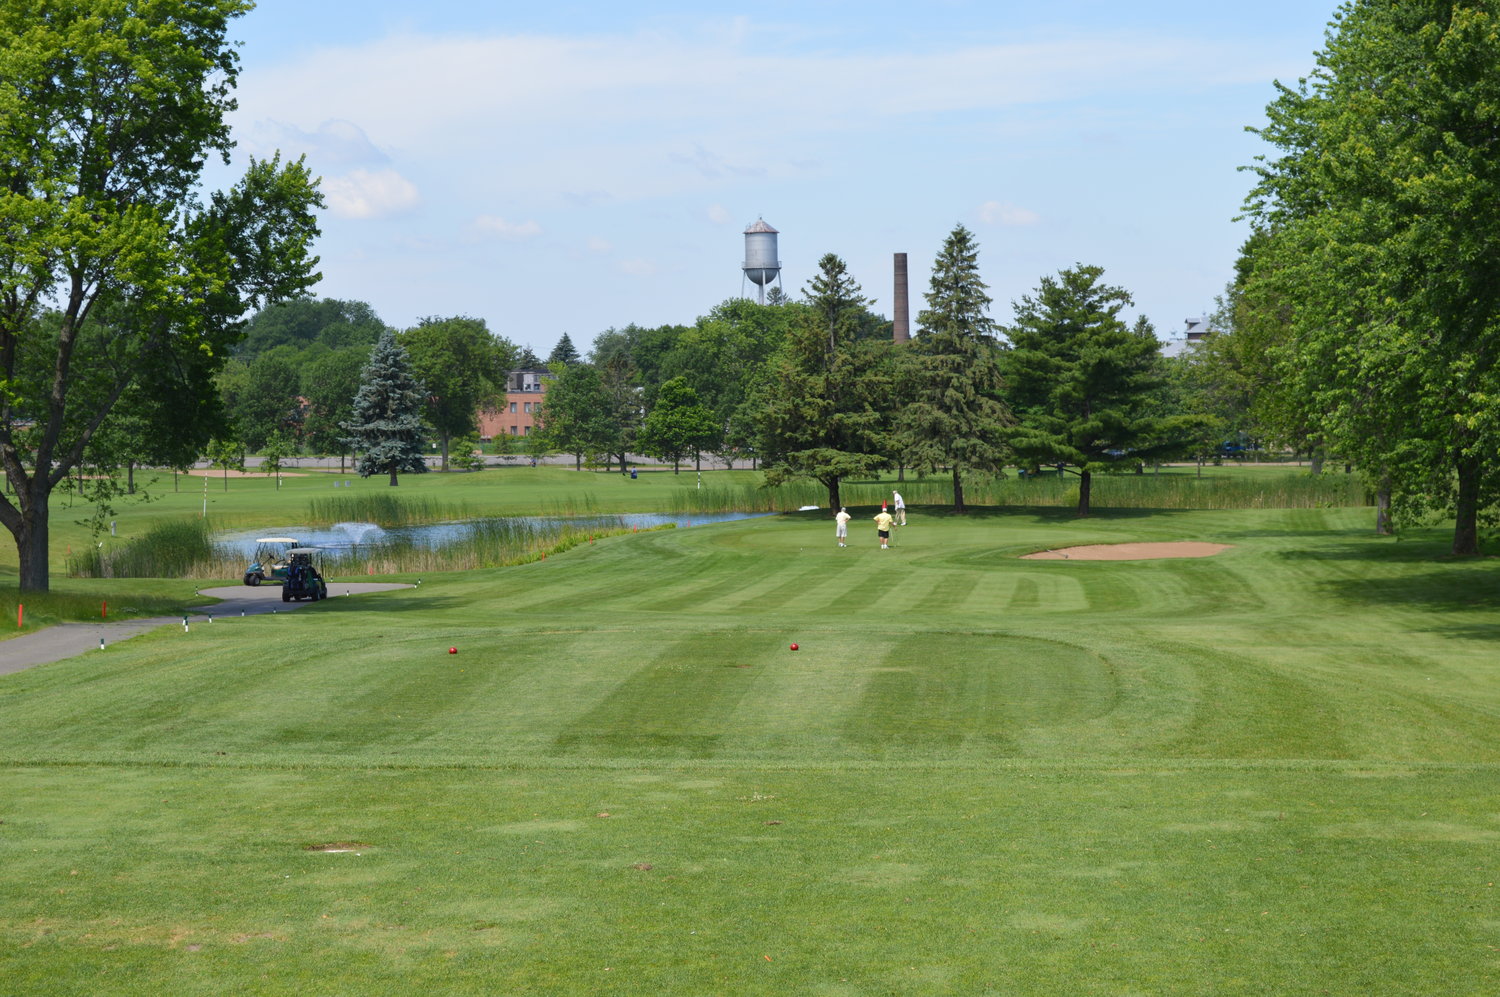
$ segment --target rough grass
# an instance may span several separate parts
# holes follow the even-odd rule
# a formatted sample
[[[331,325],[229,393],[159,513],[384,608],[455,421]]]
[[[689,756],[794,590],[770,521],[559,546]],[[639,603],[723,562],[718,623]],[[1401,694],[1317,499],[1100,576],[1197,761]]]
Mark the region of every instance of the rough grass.
[[[420,589],[322,603],[288,614],[151,634],[0,680],[0,975],[21,993],[498,993],[1491,994],[1500,986],[1492,854],[1500,839],[1500,662],[1493,653],[1499,561],[1443,559],[1444,537],[1372,538],[1366,510],[1122,511],[1079,522],[1060,509],[950,516],[919,507],[886,553],[861,509],[849,549],[836,548],[826,512],[613,538],[520,567],[427,577]],[[1077,543],[1212,539],[1234,547],[1202,561],[1020,562],[1017,553]]]

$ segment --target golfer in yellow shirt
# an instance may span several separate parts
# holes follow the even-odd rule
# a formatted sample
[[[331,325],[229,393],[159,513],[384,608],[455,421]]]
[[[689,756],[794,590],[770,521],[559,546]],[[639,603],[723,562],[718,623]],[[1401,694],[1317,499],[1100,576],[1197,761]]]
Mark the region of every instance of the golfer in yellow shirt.
[[[894,521],[892,516],[883,508],[874,518],[877,528],[881,549],[888,549],[890,532]]]

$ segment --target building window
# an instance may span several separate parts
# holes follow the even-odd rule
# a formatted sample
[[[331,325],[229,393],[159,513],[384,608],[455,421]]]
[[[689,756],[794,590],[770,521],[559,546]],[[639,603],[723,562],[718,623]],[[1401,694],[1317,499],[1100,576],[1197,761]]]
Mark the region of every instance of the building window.
[[[518,435],[518,428],[515,424],[510,427],[510,435]]]
[[[529,431],[531,426],[527,425],[522,427],[522,435],[529,435]]]
[[[517,403],[513,401],[509,403],[509,410],[512,414],[516,413],[517,409]]]

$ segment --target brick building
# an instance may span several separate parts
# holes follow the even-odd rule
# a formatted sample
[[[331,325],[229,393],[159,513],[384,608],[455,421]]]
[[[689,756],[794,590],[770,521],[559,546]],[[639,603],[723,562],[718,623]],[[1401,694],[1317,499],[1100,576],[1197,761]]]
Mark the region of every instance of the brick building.
[[[488,409],[480,411],[478,421],[481,440],[485,443],[504,436],[521,437],[531,435],[536,424],[535,417],[545,394],[545,377],[550,376],[546,368],[525,368],[511,371],[507,377],[506,394],[498,410]]]

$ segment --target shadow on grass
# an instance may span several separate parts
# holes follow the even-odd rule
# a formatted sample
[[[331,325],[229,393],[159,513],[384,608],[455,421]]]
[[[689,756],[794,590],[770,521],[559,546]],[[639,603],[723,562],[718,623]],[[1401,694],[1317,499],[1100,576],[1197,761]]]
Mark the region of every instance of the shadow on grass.
[[[1478,611],[1492,612],[1500,606],[1500,566],[1474,561],[1454,561],[1451,566],[1419,573],[1405,573],[1397,577],[1326,580],[1316,586],[1322,593],[1344,602],[1371,606],[1434,612],[1460,613]],[[1500,625],[1471,625],[1460,629],[1478,633],[1487,632],[1491,636],[1500,635]],[[1429,632],[1443,633],[1446,628],[1432,628]]]

